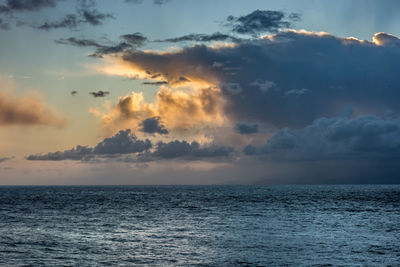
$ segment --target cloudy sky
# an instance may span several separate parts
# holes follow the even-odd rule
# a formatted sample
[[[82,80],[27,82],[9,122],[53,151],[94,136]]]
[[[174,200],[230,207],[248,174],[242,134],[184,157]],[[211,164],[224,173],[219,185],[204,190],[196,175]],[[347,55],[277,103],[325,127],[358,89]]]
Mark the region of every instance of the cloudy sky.
[[[92,0],[0,0],[0,184],[269,184],[336,183],[400,183],[400,177],[400,49],[400,2],[395,0],[341,0],[333,1],[311,0]]]

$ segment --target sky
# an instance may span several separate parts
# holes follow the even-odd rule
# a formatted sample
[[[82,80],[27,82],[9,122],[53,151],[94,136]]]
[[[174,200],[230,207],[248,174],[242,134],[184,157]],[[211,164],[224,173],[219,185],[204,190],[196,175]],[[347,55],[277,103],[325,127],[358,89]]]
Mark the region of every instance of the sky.
[[[400,18],[397,14],[400,7],[400,2],[395,0],[234,0],[70,0],[0,0],[0,185],[176,184],[360,184],[400,182],[400,75]]]

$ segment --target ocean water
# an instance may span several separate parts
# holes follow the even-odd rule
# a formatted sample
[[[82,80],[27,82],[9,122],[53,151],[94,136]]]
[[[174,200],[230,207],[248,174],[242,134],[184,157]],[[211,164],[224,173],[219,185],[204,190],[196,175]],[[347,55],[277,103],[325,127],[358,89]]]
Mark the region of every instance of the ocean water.
[[[341,186],[96,186],[56,187],[0,187],[0,266],[217,266],[400,266],[400,185],[367,185],[361,186],[345,185]]]

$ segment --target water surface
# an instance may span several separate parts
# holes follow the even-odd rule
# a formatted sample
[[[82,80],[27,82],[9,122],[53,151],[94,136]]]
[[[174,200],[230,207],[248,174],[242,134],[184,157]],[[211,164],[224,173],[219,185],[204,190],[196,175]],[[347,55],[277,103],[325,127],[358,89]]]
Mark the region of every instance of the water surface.
[[[61,266],[102,266],[117,265],[121,266],[142,265],[175,266],[322,266],[326,265],[365,266],[400,266],[400,185],[373,185],[357,186],[348,185],[344,186],[96,186],[56,187],[0,187],[0,266]]]

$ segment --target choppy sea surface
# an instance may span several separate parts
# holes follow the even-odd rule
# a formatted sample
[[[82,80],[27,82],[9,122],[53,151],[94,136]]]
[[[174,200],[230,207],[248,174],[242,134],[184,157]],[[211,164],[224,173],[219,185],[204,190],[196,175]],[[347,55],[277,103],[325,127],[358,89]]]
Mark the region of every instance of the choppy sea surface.
[[[0,187],[0,266],[130,266],[134,265],[163,266],[400,266],[400,185],[344,185],[340,186],[90,186]]]

